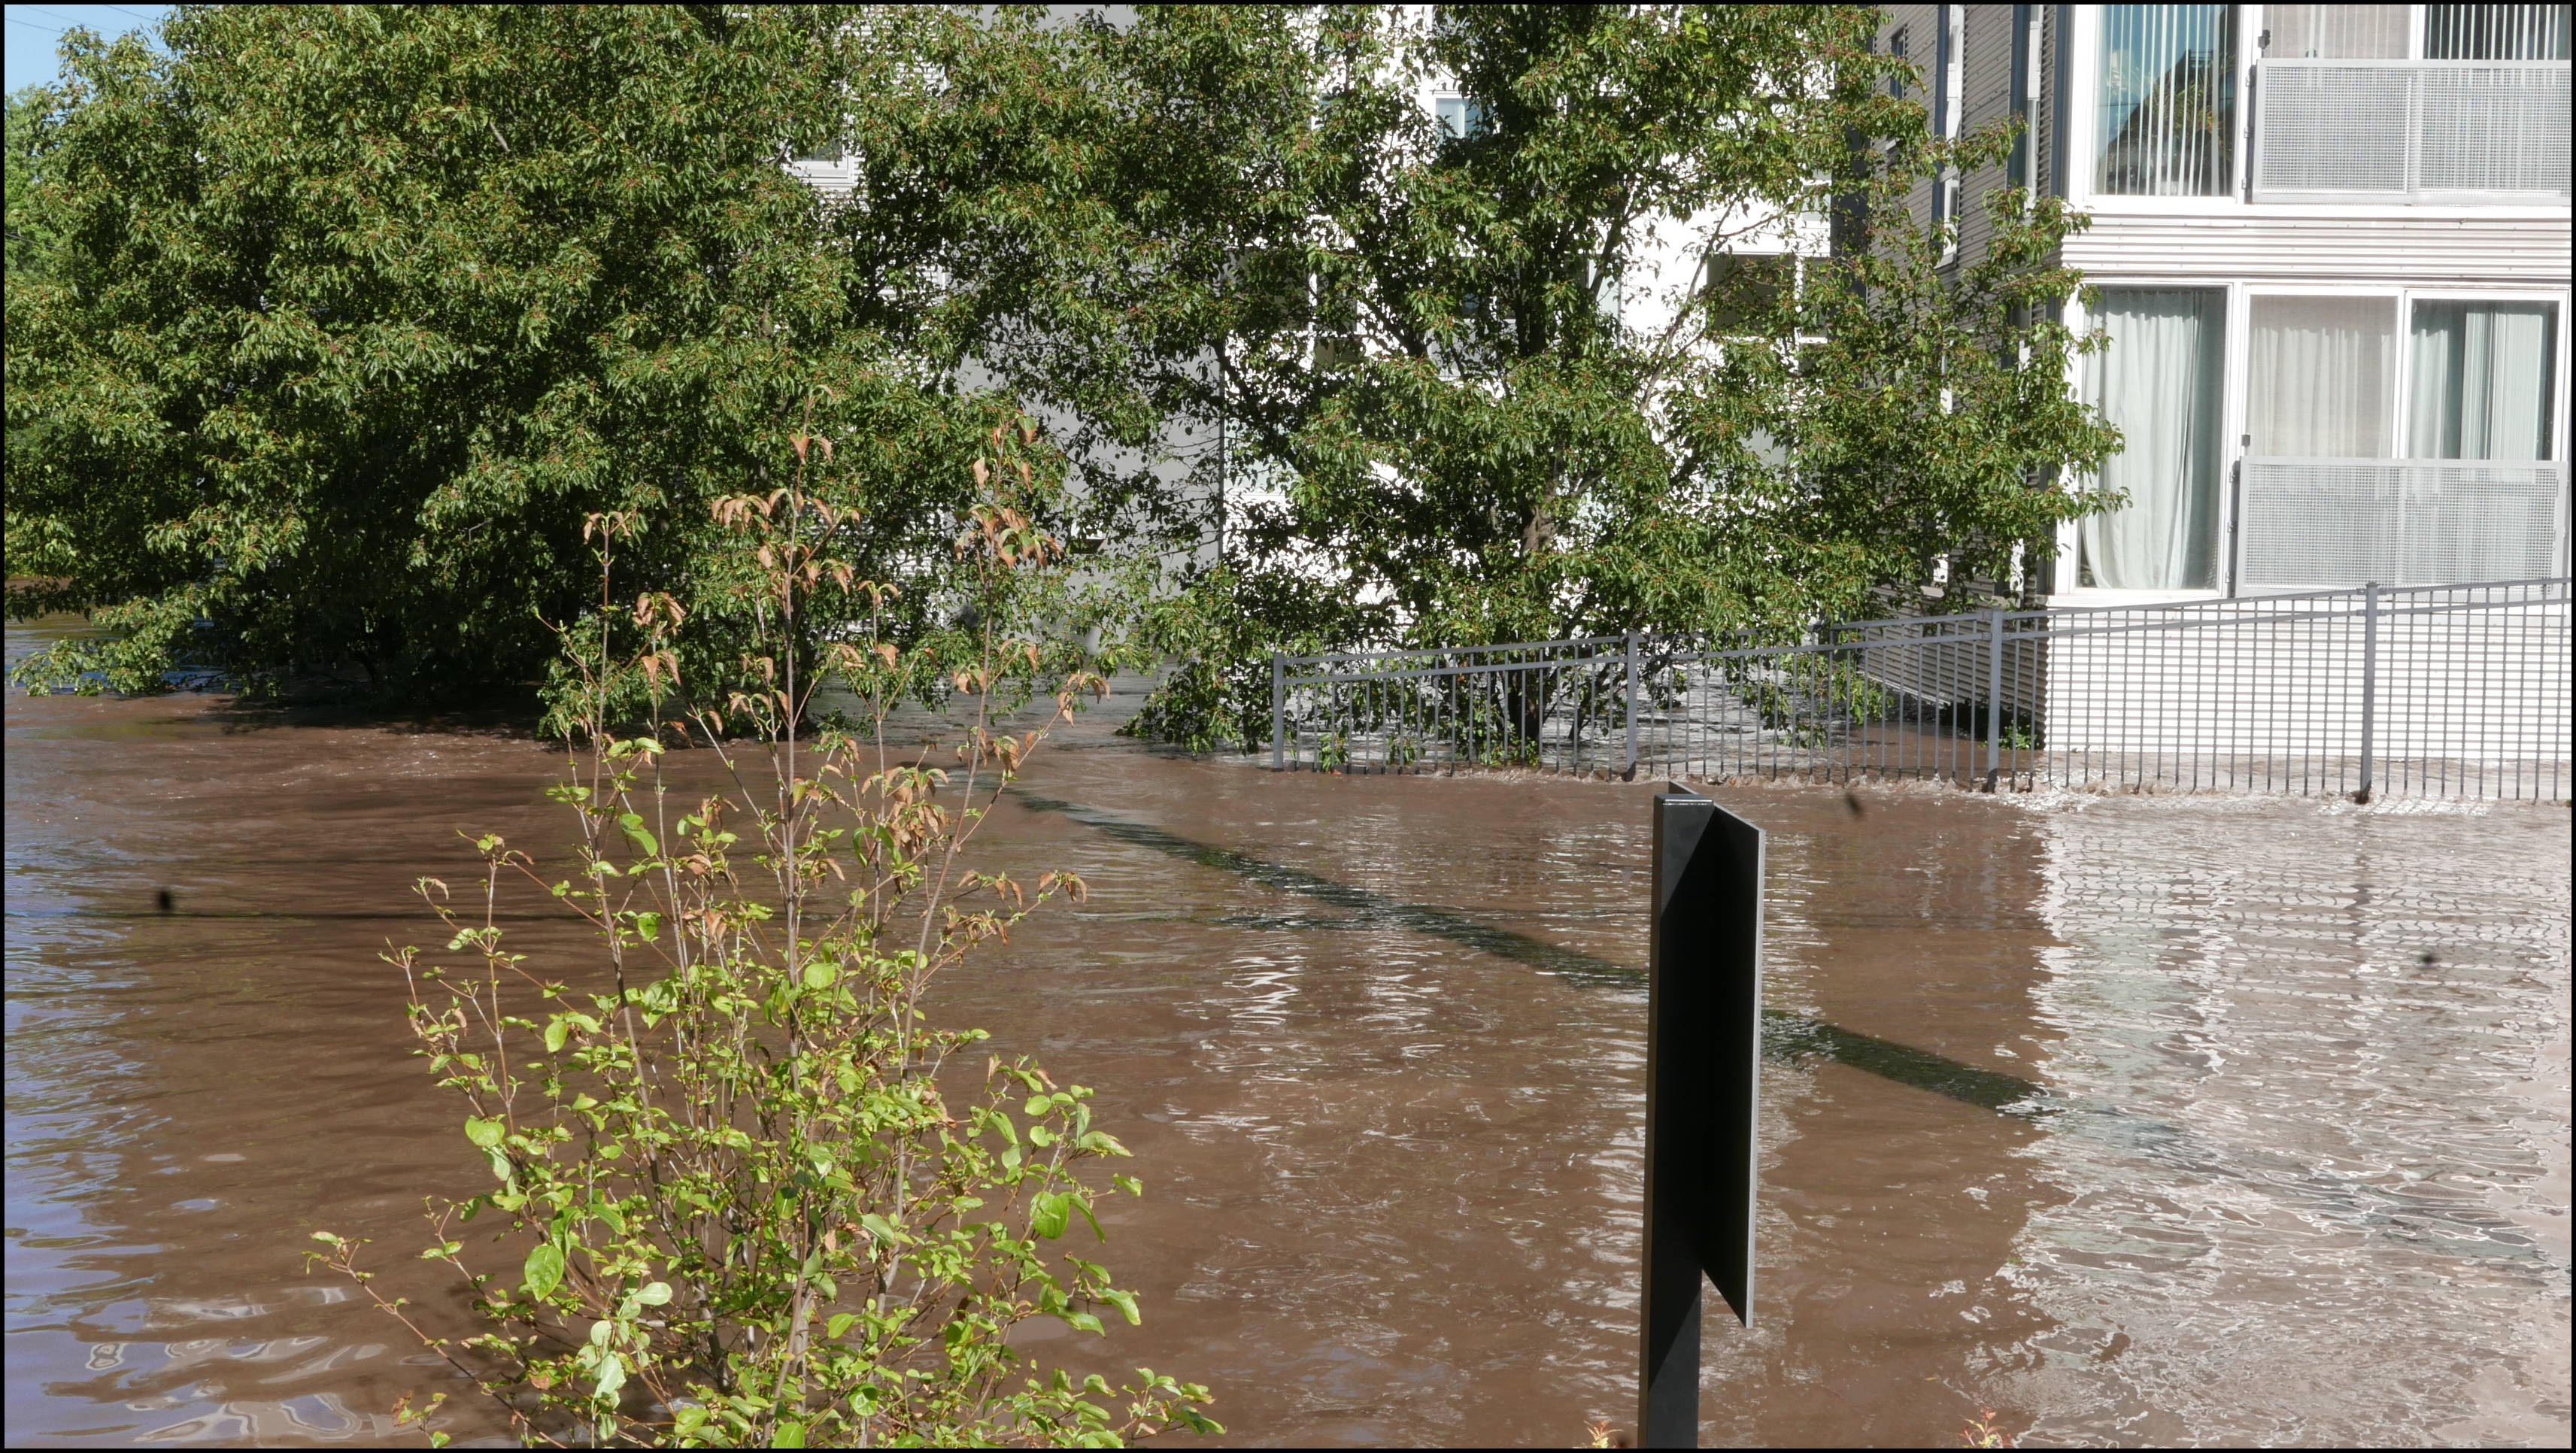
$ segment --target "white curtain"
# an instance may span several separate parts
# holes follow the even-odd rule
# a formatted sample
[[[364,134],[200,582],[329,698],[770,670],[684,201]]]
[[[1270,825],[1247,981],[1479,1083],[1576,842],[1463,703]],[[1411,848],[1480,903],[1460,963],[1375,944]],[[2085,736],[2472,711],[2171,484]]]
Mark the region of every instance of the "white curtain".
[[[2083,566],[2089,584],[2114,589],[2207,588],[2215,584],[2220,353],[2224,322],[2224,293],[2191,289],[2104,289],[2098,318],[2111,336],[2108,349],[2092,358],[2091,400],[2123,434],[2124,446],[2103,468],[2101,484],[2127,492],[2128,504],[2112,513],[2087,518],[2080,527]]]
[[[2410,53],[2411,9],[2405,5],[2302,4],[2263,6],[2262,23],[2266,37],[2264,55],[2275,58],[2365,58],[2406,59]]]
[[[2391,452],[2391,386],[2394,380],[2396,300],[2366,297],[2320,298],[2260,297],[2253,300],[2247,389],[2249,452],[2256,455],[2326,458],[2388,458]]]
[[[2425,302],[2416,304],[2412,332],[2410,454],[2418,458],[2526,461],[2549,457],[2554,353],[2554,308],[2542,303]]]

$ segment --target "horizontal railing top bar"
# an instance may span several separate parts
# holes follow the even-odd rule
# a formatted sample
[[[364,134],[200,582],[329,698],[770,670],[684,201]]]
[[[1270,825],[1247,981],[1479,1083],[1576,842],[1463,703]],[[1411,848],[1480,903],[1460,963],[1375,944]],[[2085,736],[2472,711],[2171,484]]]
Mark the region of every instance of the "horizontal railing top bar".
[[[2362,68],[2378,70],[2421,70],[2511,69],[2532,71],[2569,70],[2571,62],[2565,59],[2516,60],[2391,58],[2268,57],[2257,60],[2257,68],[2308,69],[2339,68]]]
[[[1419,648],[1392,648],[1381,650],[1359,650],[1302,655],[1283,655],[1276,658],[1285,666],[1320,664],[1350,660],[1387,660],[1429,656],[1449,657],[1463,654],[1502,651],[1538,651],[1572,647],[1625,643],[1626,635],[1613,635],[1538,642],[1523,642]]]
[[[2241,457],[2247,462],[2262,464],[2290,464],[2351,469],[2357,468],[2374,469],[2400,468],[2463,471],[2488,470],[2531,470],[2558,472],[2566,469],[2566,462],[2553,459],[2516,460],[2413,457],[2372,457],[2247,454]]]
[[[2165,602],[2141,602],[2006,609],[2003,613],[2008,621],[2075,615],[2141,611],[2221,613],[2293,601],[2342,597],[2361,598],[2369,586],[2356,586]],[[1929,623],[1953,624],[1981,630],[1994,613],[1989,609],[1929,615],[1835,622],[1823,629],[1840,632],[1892,626],[1918,626]],[[2394,594],[2434,591],[2468,591],[2506,589],[2535,586],[2568,586],[2569,577],[2537,577],[2513,580],[2406,586],[2379,585],[2382,600]]]
[[[1359,683],[1458,676],[1485,675],[1499,676],[1534,670],[1615,666],[1623,660],[1622,656],[1613,654],[1590,657],[1571,657],[1537,661],[1486,663],[1447,667],[1409,667],[1359,673],[1288,674],[1283,677],[1283,685],[1288,688],[1310,685],[1342,683]],[[1797,647],[1773,647],[1775,651]]]
[[[2148,632],[2211,629],[2275,623],[2315,623],[2358,618],[2370,613],[2383,620],[2395,616],[2456,614],[2476,610],[2529,608],[2568,603],[2562,600],[2474,602],[2392,607],[2287,612],[2214,620],[2133,622],[2125,624],[2052,627],[2007,631],[2007,641],[2015,646],[2055,640]],[[1986,633],[1962,633],[1953,635],[1872,640],[1821,641],[1713,650],[1653,648],[1651,669],[1729,660],[1879,651],[1936,646],[1977,647],[1990,638]],[[1474,676],[1502,676],[1537,669],[1611,668],[1622,662],[1621,654],[1445,667],[1416,667],[1357,673],[1293,674],[1283,677],[1284,688],[1332,684],[1352,684]]]
[[[2205,601],[1979,612],[1839,623],[1827,628],[1835,637],[1875,627],[1957,626],[1955,634],[1873,639],[1829,639],[1714,649],[1685,647],[1644,635],[1635,637],[1641,656],[1652,655],[1659,665],[1943,644],[1972,644],[1988,638],[1998,616],[2016,644],[2058,638],[2295,622],[2313,623],[2373,614],[2363,587]],[[2528,608],[2569,603],[2567,577],[2437,586],[2380,587],[2376,616],[2452,614],[2467,611]],[[1357,673],[1284,673],[1285,687],[1501,674],[1527,670],[1616,664],[1619,654],[1597,656],[1390,669]],[[1280,658],[1282,666],[1346,661],[1411,659],[1503,650],[1538,651],[1597,645],[1626,647],[1631,637],[1609,636],[1542,642],[1382,652],[1352,652]],[[2390,604],[2391,596],[2536,587],[2560,587],[2559,593],[2532,598],[2468,599],[2417,605]],[[2142,611],[2189,612],[2206,618],[2166,618],[2110,624],[2058,624],[2059,618]],[[2349,601],[2344,607],[2246,614],[2293,601]]]

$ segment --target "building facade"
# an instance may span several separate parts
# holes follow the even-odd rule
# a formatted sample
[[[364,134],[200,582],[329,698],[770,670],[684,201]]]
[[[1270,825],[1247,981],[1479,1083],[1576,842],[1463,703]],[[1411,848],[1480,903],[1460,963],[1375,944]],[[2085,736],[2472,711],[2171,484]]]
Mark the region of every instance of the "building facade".
[[[2103,472],[2127,506],[2067,528],[2029,583],[2054,604],[2155,603],[2333,587],[2518,579],[2568,573],[2569,7],[2550,5],[1903,5],[1888,7],[1884,42],[1919,65],[1936,126],[1949,134],[2017,117],[2028,131],[2008,173],[1924,188],[1918,206],[1959,217],[1963,253],[1979,246],[1984,189],[2019,181],[2064,197],[2093,220],[2064,250],[2098,295],[2075,321],[2100,324],[2110,342],[2069,381],[2121,428],[2127,445]]]

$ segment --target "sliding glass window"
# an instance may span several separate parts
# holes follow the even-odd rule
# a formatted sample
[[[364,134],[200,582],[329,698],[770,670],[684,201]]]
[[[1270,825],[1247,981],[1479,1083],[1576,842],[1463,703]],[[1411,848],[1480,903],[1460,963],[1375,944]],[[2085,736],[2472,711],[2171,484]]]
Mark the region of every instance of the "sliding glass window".
[[[2385,459],[2392,454],[2397,338],[2396,299],[2382,295],[2330,297],[2257,296],[2251,300],[2247,408],[2248,453],[2258,456],[2322,459]]]
[[[2425,5],[2425,56],[2430,59],[2499,60],[2566,60],[2570,58],[2568,6],[2561,4]],[[2408,7],[2389,6],[2380,8],[2403,13]]]
[[[2108,348],[2091,359],[2089,399],[2123,435],[2123,447],[2102,469],[2099,484],[2127,496],[2122,508],[2083,520],[2079,532],[2082,583],[2108,589],[2203,589],[2215,587],[2219,515],[2220,417],[2226,294],[2218,289],[2102,289],[2096,319],[2110,335]]]
[[[2409,375],[2409,449],[2414,458],[2536,462],[2552,456],[2556,308],[2543,302],[2421,301],[2414,304]]]
[[[2234,183],[2233,140],[2236,90],[2235,7],[2227,5],[2103,5],[2098,110],[2097,190],[2106,194],[2150,196],[2217,196],[2231,193]]]

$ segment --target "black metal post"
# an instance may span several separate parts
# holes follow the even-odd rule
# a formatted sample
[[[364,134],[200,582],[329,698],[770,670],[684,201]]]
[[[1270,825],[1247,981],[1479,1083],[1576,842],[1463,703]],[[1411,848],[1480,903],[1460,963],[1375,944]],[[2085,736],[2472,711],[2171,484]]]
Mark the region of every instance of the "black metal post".
[[[1642,1337],[1638,1428],[1641,1447],[1698,1447],[1701,1281],[1705,1273],[1747,1328],[1751,1323],[1759,1065],[1761,932],[1764,848],[1761,831],[1707,799],[1676,784],[1655,799],[1655,892],[1650,951]]]

